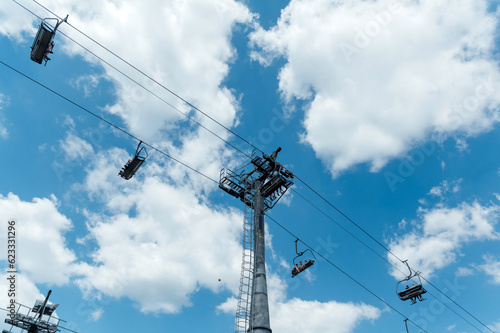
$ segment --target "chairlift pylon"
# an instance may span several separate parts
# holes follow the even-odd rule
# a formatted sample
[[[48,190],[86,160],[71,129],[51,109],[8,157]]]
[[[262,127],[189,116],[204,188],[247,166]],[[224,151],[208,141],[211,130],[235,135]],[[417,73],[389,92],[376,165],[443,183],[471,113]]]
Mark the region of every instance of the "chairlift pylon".
[[[48,60],[52,60],[49,58],[49,54],[53,53],[54,42],[53,40],[57,29],[62,22],[67,22],[68,16],[62,20],[55,18],[45,18],[41,23],[38,30],[32,45],[31,50],[30,59],[40,64],[44,61],[46,66]],[[52,30],[51,26],[47,22],[47,20],[56,20],[57,22]]]
[[[142,141],[140,141],[136,150],[135,154],[133,158],[128,160],[128,161],[120,171],[119,174],[123,179],[128,180],[132,178],[145,161],[148,156],[147,151],[143,145],[141,148]],[[142,155],[144,151],[145,155]]]
[[[412,304],[415,304],[417,300],[421,301],[425,300],[421,295],[427,292],[422,285],[420,276],[420,272],[412,270],[407,261],[408,260],[404,260],[403,262],[409,270],[409,275],[405,278],[397,283],[396,290],[397,295],[402,301],[411,300]],[[414,283],[410,288],[407,284],[405,288],[400,291],[399,287],[401,283],[411,280],[414,276],[418,278],[419,282],[416,286]]]
[[[295,247],[297,256],[293,259],[292,278],[299,274],[308,268],[315,264],[316,258],[313,252],[309,248],[304,251],[300,252],[298,252],[298,247],[297,242],[298,244],[299,239],[295,239]],[[304,262],[300,261],[300,265],[296,263],[296,259],[300,257],[305,254],[308,250],[314,259],[304,260]]]

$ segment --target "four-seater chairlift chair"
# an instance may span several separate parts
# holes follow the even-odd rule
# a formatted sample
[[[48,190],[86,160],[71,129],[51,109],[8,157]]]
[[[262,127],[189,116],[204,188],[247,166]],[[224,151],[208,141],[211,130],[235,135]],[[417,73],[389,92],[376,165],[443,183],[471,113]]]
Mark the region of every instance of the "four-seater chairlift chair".
[[[397,283],[396,290],[397,295],[402,301],[411,300],[412,304],[415,304],[417,299],[424,300],[421,295],[427,292],[422,285],[420,276],[420,272],[415,271],[411,269],[406,260],[402,262],[405,263],[409,270],[410,274],[405,278]],[[403,287],[407,281],[408,281],[415,277],[418,277],[419,283],[415,284],[410,287],[407,285]]]
[[[62,20],[55,18],[45,18],[41,23],[35,38],[31,47],[30,59],[40,64],[45,60],[45,66],[49,59],[48,54],[52,52],[53,46],[54,45],[53,40],[57,29],[62,22],[67,22],[68,16]],[[49,20],[56,20],[56,23],[53,29],[51,27],[47,22]]]
[[[126,180],[128,180],[132,178],[145,161],[148,156],[147,152],[144,146],[141,147],[142,141],[141,141],[138,146],[136,150],[135,154],[133,158],[128,160],[128,161],[124,166],[119,173],[120,176]]]

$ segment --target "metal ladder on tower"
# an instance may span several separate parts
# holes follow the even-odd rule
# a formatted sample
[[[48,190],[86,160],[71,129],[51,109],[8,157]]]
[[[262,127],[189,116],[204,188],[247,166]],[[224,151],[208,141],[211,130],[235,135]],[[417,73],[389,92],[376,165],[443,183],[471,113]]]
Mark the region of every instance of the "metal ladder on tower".
[[[241,271],[239,292],[236,316],[236,333],[247,333],[249,326],[249,321],[252,299],[253,274],[254,266],[254,212],[252,207],[245,205],[244,214],[244,218],[242,238],[242,247],[243,245]]]

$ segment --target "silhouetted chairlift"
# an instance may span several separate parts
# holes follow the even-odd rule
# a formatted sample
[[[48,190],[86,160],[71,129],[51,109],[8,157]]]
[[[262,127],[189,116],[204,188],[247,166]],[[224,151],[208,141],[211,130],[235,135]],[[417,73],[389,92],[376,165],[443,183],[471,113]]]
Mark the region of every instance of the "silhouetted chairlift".
[[[424,300],[421,295],[427,292],[422,285],[420,277],[420,272],[415,271],[411,269],[406,260],[402,262],[408,267],[410,274],[406,278],[402,280],[397,283],[396,291],[398,296],[402,301],[411,300],[412,304],[415,304],[417,299],[421,300],[420,301]],[[405,289],[401,289],[400,284],[410,280],[415,277],[418,277],[419,283],[409,288],[407,284]]]
[[[299,240],[298,238],[296,241],[295,239],[295,247],[297,256],[293,259],[292,278],[296,276],[310,267],[315,264],[316,258],[313,252],[309,249],[306,250],[298,253],[297,244]],[[301,266],[296,263],[296,259],[300,257],[305,254],[308,250],[314,259],[306,260],[304,260],[304,262]]]
[[[40,25],[35,38],[31,47],[30,59],[40,64],[45,60],[45,65],[50,58],[47,56],[51,53],[53,53],[54,42],[53,41],[56,31],[60,24],[67,22],[68,16],[61,21],[56,18],[47,18],[42,21]],[[46,22],[48,20],[56,20],[57,22],[53,30]]]
[[[147,152],[144,146],[142,147],[141,148],[142,141],[140,141],[133,158],[128,160],[128,161],[124,166],[119,173],[120,176],[125,179],[128,180],[132,178],[145,161],[148,156]]]

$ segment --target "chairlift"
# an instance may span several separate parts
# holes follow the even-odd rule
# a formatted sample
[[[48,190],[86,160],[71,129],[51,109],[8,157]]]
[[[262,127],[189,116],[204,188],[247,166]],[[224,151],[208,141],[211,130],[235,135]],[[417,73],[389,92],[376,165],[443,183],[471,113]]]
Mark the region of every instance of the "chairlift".
[[[119,174],[123,179],[128,180],[132,178],[145,161],[148,156],[147,152],[144,146],[141,147],[142,141],[140,141],[133,158],[128,160],[128,161],[120,171]]]
[[[420,276],[420,272],[412,270],[406,260],[402,262],[408,267],[410,274],[404,279],[398,282],[396,287],[396,291],[398,296],[402,301],[411,300],[412,304],[415,304],[417,299],[421,301],[425,300],[421,295],[427,292],[422,285]],[[419,282],[417,285],[413,284],[410,288],[407,284],[405,289],[400,288],[400,284],[406,281],[410,280],[415,277],[418,277]]]
[[[45,66],[50,59],[48,54],[53,53],[54,42],[53,40],[57,29],[62,22],[67,22],[68,16],[62,20],[55,18],[47,18],[42,21],[40,25],[35,38],[31,47],[30,59],[40,64],[45,60]],[[57,22],[52,30],[51,26],[46,22],[49,20],[56,20]]]
[[[309,249],[306,250],[298,253],[297,244],[299,240],[300,239],[296,239],[295,242],[295,247],[297,256],[293,259],[292,278],[299,274],[313,265],[315,264],[316,258],[313,252]],[[314,259],[304,260],[304,262],[300,261],[300,265],[296,263],[297,258],[298,258],[305,254],[308,250]]]

